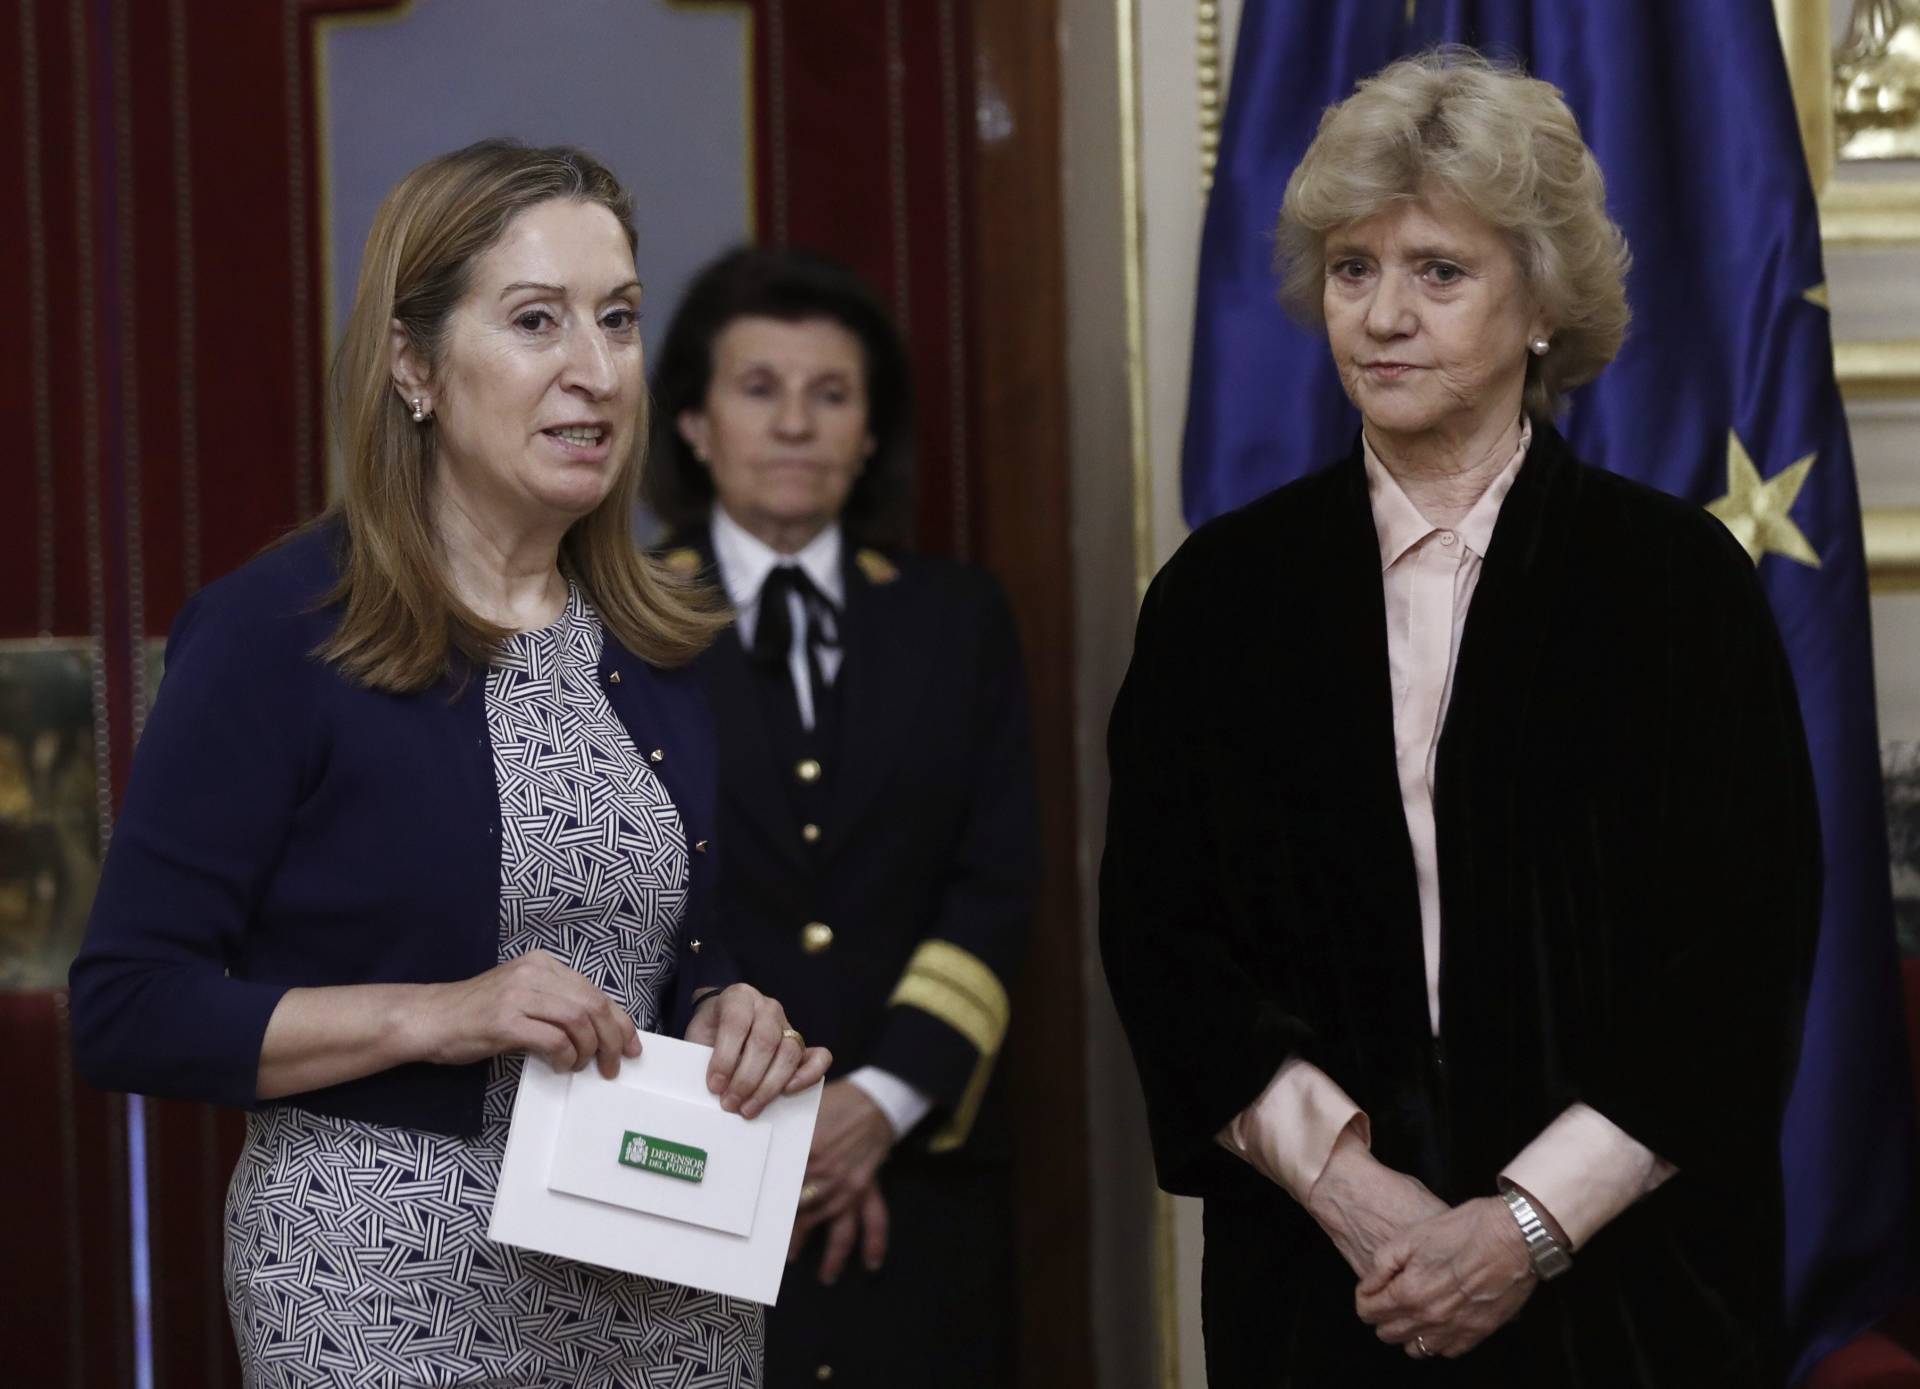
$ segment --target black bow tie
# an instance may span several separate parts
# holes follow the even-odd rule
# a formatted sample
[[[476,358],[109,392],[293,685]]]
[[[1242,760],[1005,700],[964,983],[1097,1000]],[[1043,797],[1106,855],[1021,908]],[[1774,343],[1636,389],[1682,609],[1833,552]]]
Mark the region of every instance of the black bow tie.
[[[751,655],[757,663],[784,664],[788,658],[793,636],[789,594],[799,594],[806,617],[805,637],[810,647],[838,646],[838,611],[832,602],[797,565],[774,567],[764,582],[759,594],[757,619]]]

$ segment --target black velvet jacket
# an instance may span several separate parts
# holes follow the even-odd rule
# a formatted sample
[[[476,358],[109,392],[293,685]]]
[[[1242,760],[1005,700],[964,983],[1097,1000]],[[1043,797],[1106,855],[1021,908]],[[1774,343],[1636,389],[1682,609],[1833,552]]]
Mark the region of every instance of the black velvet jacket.
[[[1423,1383],[1672,1386],[1779,1384],[1783,1239],[1777,1141],[1820,906],[1819,836],[1808,759],[1791,677],[1751,562],[1718,522],[1698,509],[1576,461],[1551,427],[1537,421],[1531,452],[1503,506],[1470,611],[1435,766],[1442,899],[1441,1037],[1430,1035],[1415,872],[1396,773],[1381,567],[1360,453],[1198,530],[1151,585],[1110,732],[1112,795],[1102,880],[1101,941],[1108,976],[1143,1082],[1162,1185],[1207,1198],[1204,1290],[1210,1384],[1233,1386]],[[1353,1275],[1300,1207],[1213,1141],[1292,1054],[1319,1064],[1372,1116],[1374,1154],[1454,1202],[1494,1192],[1497,1172],[1569,1104],[1583,1100],[1680,1168],[1679,1175],[1594,1237],[1566,1276],[1540,1288],[1515,1320],[1457,1363],[1415,1362],[1377,1341],[1353,1314]]]

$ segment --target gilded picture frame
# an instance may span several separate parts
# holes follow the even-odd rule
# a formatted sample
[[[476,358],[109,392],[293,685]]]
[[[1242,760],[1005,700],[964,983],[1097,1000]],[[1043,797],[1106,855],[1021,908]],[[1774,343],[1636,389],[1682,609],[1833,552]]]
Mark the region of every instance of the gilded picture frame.
[[[101,788],[92,687],[96,655],[89,639],[0,640],[0,992],[61,988],[82,933],[101,867]]]

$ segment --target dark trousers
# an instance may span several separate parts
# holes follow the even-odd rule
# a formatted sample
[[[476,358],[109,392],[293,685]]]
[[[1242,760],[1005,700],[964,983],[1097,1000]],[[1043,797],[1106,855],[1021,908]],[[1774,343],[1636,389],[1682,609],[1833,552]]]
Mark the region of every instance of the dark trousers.
[[[882,1188],[889,1205],[890,1237],[886,1260],[877,1272],[866,1271],[857,1245],[834,1287],[818,1281],[825,1233],[817,1230],[784,1277],[778,1303],[767,1312],[767,1389],[952,1389],[1011,1389],[1015,1382],[1017,1297],[1009,1174],[1000,1166],[966,1168],[936,1160],[909,1161],[882,1170]]]

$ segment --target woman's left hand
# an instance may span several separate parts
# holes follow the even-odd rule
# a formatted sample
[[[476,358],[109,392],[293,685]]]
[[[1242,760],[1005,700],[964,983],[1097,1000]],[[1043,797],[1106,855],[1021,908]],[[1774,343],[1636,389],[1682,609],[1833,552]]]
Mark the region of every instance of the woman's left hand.
[[[686,1040],[713,1047],[707,1078],[709,1091],[720,1096],[721,1107],[751,1120],[779,1096],[803,1091],[823,1078],[831,1063],[831,1053],[823,1047],[806,1047],[798,1032],[791,1028],[781,1005],[747,984],[738,983],[701,999],[686,1032]]]
[[[1504,1199],[1491,1197],[1468,1201],[1401,1234],[1378,1249],[1373,1269],[1358,1285],[1355,1309],[1383,1341],[1404,1346],[1410,1356],[1460,1357],[1519,1313],[1537,1283],[1520,1231]]]
[[[824,1088],[802,1190],[801,1222],[806,1228],[833,1220],[856,1204],[893,1148],[894,1132],[886,1116],[866,1093],[846,1078],[829,1082]]]

